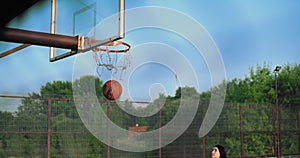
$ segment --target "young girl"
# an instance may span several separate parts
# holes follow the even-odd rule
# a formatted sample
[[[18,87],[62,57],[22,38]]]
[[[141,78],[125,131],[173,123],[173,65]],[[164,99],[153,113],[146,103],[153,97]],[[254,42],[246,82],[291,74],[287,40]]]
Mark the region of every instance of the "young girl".
[[[211,152],[212,156],[212,158],[227,158],[225,149],[224,148],[222,145],[215,145],[212,150],[212,154]]]

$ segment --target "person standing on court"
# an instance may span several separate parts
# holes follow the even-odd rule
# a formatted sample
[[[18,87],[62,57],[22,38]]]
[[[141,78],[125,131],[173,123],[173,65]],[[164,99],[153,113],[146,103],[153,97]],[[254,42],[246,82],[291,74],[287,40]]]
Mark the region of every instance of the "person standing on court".
[[[211,157],[214,158],[227,158],[225,148],[221,145],[215,145],[212,150],[211,156],[212,155]]]

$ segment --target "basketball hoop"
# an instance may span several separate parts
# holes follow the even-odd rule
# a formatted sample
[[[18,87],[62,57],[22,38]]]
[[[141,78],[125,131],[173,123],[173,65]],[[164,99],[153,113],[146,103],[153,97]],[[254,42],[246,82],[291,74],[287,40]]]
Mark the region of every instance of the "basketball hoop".
[[[121,77],[125,70],[129,67],[131,63],[131,59],[130,50],[131,46],[128,43],[120,41],[113,41],[98,47],[93,48],[92,50],[94,53],[94,58],[98,67],[97,68],[97,72],[100,78],[102,75],[104,70],[110,71],[113,76],[121,78]]]
[[[131,46],[128,44],[124,42],[120,41],[112,41],[107,44],[93,49],[94,52],[103,51],[103,52],[112,53],[127,53],[130,49]]]

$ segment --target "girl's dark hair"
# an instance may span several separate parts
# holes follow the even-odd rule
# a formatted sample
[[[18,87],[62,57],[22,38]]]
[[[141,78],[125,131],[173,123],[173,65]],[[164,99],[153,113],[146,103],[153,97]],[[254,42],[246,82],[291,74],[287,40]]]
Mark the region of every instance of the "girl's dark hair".
[[[220,153],[220,158],[227,158],[225,148],[221,145],[215,145],[215,147],[217,147]]]

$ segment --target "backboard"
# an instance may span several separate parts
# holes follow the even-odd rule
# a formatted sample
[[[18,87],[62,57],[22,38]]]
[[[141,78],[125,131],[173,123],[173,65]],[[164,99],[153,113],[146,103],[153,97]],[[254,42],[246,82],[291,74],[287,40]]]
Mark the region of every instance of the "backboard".
[[[51,14],[50,33],[55,34],[59,34],[73,36],[78,36],[78,42],[82,42],[82,48],[78,50],[71,50],[59,48],[51,47],[49,56],[51,62],[59,60],[73,55],[82,52],[88,51],[93,47],[102,45],[107,43],[113,41],[120,39],[124,37],[124,14],[125,0],[51,0]],[[92,44],[91,43],[87,43],[87,39],[93,39],[98,41]]]
[[[124,17],[125,0],[53,0],[49,1],[41,1],[22,13],[9,24],[0,27],[0,42],[1,40],[0,59],[23,49],[31,45],[37,45],[49,47],[50,49],[49,57],[51,62],[59,60],[73,55],[78,53],[85,52],[92,49],[109,43],[124,38],[124,29],[125,15]],[[37,22],[32,22],[39,20],[39,24],[44,24],[50,22],[50,31],[34,31],[38,28],[32,29],[19,29],[18,26],[21,25],[23,20],[28,22],[31,21],[31,26]],[[46,12],[49,8],[50,14],[46,13]],[[37,19],[32,18],[32,16],[37,16]],[[45,26],[37,25],[44,29]]]

